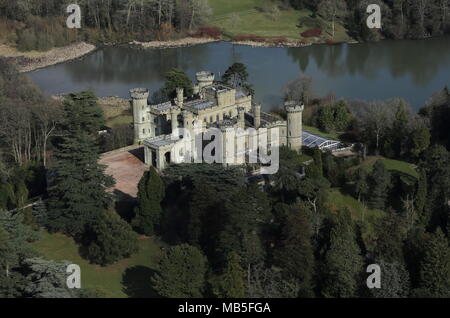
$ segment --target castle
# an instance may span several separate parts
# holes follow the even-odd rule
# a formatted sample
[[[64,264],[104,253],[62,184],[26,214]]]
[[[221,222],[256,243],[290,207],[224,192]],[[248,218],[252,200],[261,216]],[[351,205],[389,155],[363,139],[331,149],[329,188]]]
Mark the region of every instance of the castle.
[[[253,102],[251,96],[238,89],[214,81],[215,75],[210,72],[203,71],[196,74],[197,82],[194,87],[194,95],[188,98],[184,98],[184,91],[181,87],[176,90],[178,96],[172,101],[150,106],[148,102],[149,89],[137,88],[130,90],[133,114],[135,143],[144,144],[145,163],[161,170],[171,163],[181,163],[186,155],[177,145],[183,141],[178,131],[181,127],[195,135],[199,135],[198,126],[201,134],[208,129],[213,128],[222,132],[224,149],[228,146],[242,144],[244,149],[233,149],[248,156],[251,149],[251,137],[244,132],[251,131],[259,137],[268,136],[269,144],[285,145],[297,151],[301,151],[302,143],[302,114],[304,106],[294,102],[286,102],[287,121],[261,111],[261,105]],[[245,164],[245,155],[234,158],[228,158],[229,151],[223,150],[224,162],[234,164]],[[270,136],[275,136],[280,139],[275,143]],[[196,158],[191,153],[190,160],[194,161]],[[242,133],[234,133],[238,128]]]

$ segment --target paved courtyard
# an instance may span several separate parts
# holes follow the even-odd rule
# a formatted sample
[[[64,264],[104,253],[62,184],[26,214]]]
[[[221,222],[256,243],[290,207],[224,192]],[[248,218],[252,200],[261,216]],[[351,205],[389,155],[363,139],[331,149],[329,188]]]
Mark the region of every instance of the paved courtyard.
[[[144,149],[142,146],[132,146],[108,153],[103,154],[100,160],[100,163],[107,166],[106,174],[110,175],[115,179],[116,184],[110,191],[116,194],[122,200],[137,198],[137,186],[144,172],[148,170],[148,167],[143,163]]]

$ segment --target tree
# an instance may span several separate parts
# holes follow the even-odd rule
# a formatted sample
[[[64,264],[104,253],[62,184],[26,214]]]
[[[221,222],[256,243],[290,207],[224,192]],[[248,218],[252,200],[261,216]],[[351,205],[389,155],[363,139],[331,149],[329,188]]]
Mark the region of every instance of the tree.
[[[210,284],[212,285],[212,291],[215,296],[221,298],[245,298],[246,294],[246,288],[245,279],[246,273],[240,264],[241,260],[238,254],[234,252],[230,252],[227,257],[227,263],[225,268],[223,272],[218,275],[214,275],[210,280]]]
[[[354,297],[360,284],[361,280],[360,275],[363,268],[363,260],[361,255],[361,251],[357,243],[352,221],[349,211],[345,210],[338,213],[335,225],[332,227],[330,235],[330,245],[325,257],[325,261],[326,277],[322,293],[326,297]]]
[[[136,233],[133,232],[129,224],[122,220],[116,212],[105,210],[94,222],[93,224],[90,224],[86,236],[86,238],[89,243],[87,248],[88,258],[94,263],[104,266],[112,264],[122,259],[130,256],[138,251],[138,242]]]
[[[220,234],[219,241],[217,249],[223,257],[232,251],[237,252],[241,258],[243,265],[248,269],[251,265],[256,264],[263,260],[265,256],[265,252],[263,248],[262,233],[271,219],[270,206],[268,198],[265,192],[260,191],[255,185],[248,188],[237,189],[225,203],[225,217],[223,229]]]
[[[368,201],[369,206],[373,209],[383,209],[385,208],[388,195],[388,191],[391,185],[391,176],[389,172],[381,160],[377,160],[374,165],[372,171],[369,176],[369,193],[370,193]]]
[[[309,105],[314,95],[312,77],[308,77],[302,74],[299,78],[287,83],[284,89],[284,96],[285,100],[293,101],[302,102],[306,105]]]
[[[158,294],[165,297],[176,298],[197,298],[202,297],[205,283],[205,276],[208,266],[206,257],[202,254],[200,250],[187,244],[182,244],[165,249],[161,260],[159,263],[158,273],[152,279],[153,287]]]
[[[241,63],[235,63],[229,67],[222,76],[222,81],[230,85],[234,88],[241,88],[245,90],[249,95],[254,95],[254,91],[252,85],[248,83],[248,78],[249,74],[248,73],[245,65]]]
[[[97,134],[100,129],[105,125],[105,121],[102,110],[98,104],[97,98],[93,91],[83,91],[81,92],[68,94],[64,99],[65,121],[65,128],[73,132],[76,131],[82,131],[92,135]]]
[[[27,285],[25,292],[25,297],[42,298],[77,298],[77,291],[74,289],[68,289],[66,282],[67,276],[66,269],[70,262],[58,263],[52,261],[48,261],[41,258],[32,258],[30,259],[26,259],[23,264],[24,268],[24,272],[28,273],[26,279],[31,283]]]
[[[131,224],[136,227],[140,233],[147,235],[153,235],[156,227],[157,229],[161,221],[161,202],[165,195],[165,191],[164,184],[154,167],[151,167],[149,171],[145,172],[138,185],[138,205],[135,209],[135,216]]]
[[[404,242],[406,238],[406,231],[404,222],[402,217],[396,215],[394,210],[389,214],[382,218],[375,228],[376,236],[376,245],[374,249],[374,253],[375,257],[389,263],[393,263],[396,262],[402,264],[404,259],[403,252]]]
[[[401,264],[396,262],[391,263],[383,261],[378,261],[378,264],[380,267],[382,275],[381,288],[375,288],[371,289],[373,296],[377,298],[403,298],[408,297],[409,293],[410,283],[409,278],[409,274],[405,267]]]
[[[68,126],[68,131],[55,155],[56,161],[51,168],[50,180],[48,190],[49,194],[48,209],[48,222],[47,227],[54,232],[60,231],[72,235],[82,234],[86,225],[92,222],[102,211],[110,206],[112,197],[106,190],[114,185],[114,181],[112,177],[104,174],[105,166],[98,164],[99,156],[96,144],[96,137],[99,121],[94,119],[87,119],[83,117],[92,115],[89,109],[93,106],[90,94],[86,94],[85,98],[76,98],[74,102],[67,102],[75,107],[67,113],[66,122]]]
[[[358,168],[355,173],[354,176],[354,191],[357,196],[359,202],[361,202],[361,199],[365,199],[369,192],[368,178],[368,174],[365,168]]]
[[[419,177],[417,185],[415,205],[418,215],[418,222],[423,229],[428,225],[430,220],[430,216],[426,214],[425,206],[426,204],[428,187],[427,182],[427,177],[426,173],[424,169],[419,169]]]
[[[310,297],[314,295],[312,285],[312,278],[314,271],[314,260],[313,249],[311,243],[311,228],[304,207],[296,205],[290,208],[281,232],[282,236],[279,248],[277,248],[275,259],[277,265],[283,269],[284,276],[295,279],[298,283],[300,290],[300,297]]]
[[[177,88],[184,88],[184,96],[192,96],[193,92],[193,87],[191,79],[186,75],[184,71],[175,68],[165,74],[165,85],[163,89],[164,93],[170,98],[174,98],[177,96],[176,91]]]
[[[450,199],[450,153],[442,145],[434,145],[427,150],[422,157],[421,168],[424,169],[427,177],[428,191],[427,200],[425,206],[426,211],[425,215],[430,219],[427,225],[429,229],[434,230],[438,225],[445,229],[448,216],[448,202]]]
[[[347,13],[347,8],[345,0],[321,0],[318,5],[318,13],[326,19],[331,20],[332,24],[332,36],[334,39],[335,31],[335,23],[336,19],[344,19]]]
[[[442,298],[450,297],[450,250],[447,239],[439,227],[425,244],[425,254],[420,266],[420,287],[426,291],[426,293],[432,297],[444,297]]]
[[[258,264],[250,267],[249,276],[247,287],[248,291],[248,297],[253,298],[294,298],[298,297],[299,286],[295,280],[286,280],[280,272],[270,268],[265,268],[262,264]]]

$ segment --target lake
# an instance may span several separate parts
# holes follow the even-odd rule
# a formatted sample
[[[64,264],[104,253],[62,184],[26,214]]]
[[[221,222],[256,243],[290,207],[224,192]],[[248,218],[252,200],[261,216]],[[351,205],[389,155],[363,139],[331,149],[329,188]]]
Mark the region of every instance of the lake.
[[[41,69],[27,74],[48,94],[57,94],[90,89],[94,90],[98,96],[117,96],[129,98],[128,91],[135,87],[147,87],[153,92],[162,87],[165,73],[175,67],[183,69],[193,79],[197,71],[206,70],[214,72],[218,78],[233,62],[240,62],[245,64],[250,75],[248,80],[255,86],[255,100],[262,103],[265,110],[281,103],[284,85],[302,74],[313,78],[314,93],[319,96],[332,92],[338,97],[372,100],[401,97],[407,100],[415,110],[419,109],[432,94],[446,85],[450,85],[450,36],[423,40],[404,40],[398,41],[388,40],[372,43],[330,45],[316,45],[299,48],[267,48],[236,45],[226,42],[219,42],[181,48],[140,50],[121,47],[105,47],[81,59]]]

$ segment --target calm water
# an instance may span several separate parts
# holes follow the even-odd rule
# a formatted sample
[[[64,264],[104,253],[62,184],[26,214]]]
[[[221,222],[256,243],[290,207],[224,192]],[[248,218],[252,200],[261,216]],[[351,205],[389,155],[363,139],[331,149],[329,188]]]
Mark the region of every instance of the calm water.
[[[241,62],[247,65],[250,76],[249,81],[253,83],[256,91],[256,100],[262,102],[265,109],[280,103],[284,85],[302,74],[313,77],[315,94],[323,95],[333,91],[338,97],[355,98],[370,100],[394,97],[403,97],[416,109],[422,106],[432,93],[450,83],[450,37],[416,41],[384,41],[376,43],[355,44],[331,46],[319,45],[302,48],[255,48],[234,45],[224,42],[201,45],[185,48],[157,50],[138,50],[110,47],[99,50],[83,59],[42,69],[28,74],[44,91],[50,94],[64,93],[92,88],[100,96],[115,96],[128,97],[128,90],[135,87],[146,87],[154,91],[163,85],[164,73],[175,67],[185,70],[192,79],[196,71],[208,70],[221,75],[232,62]]]

